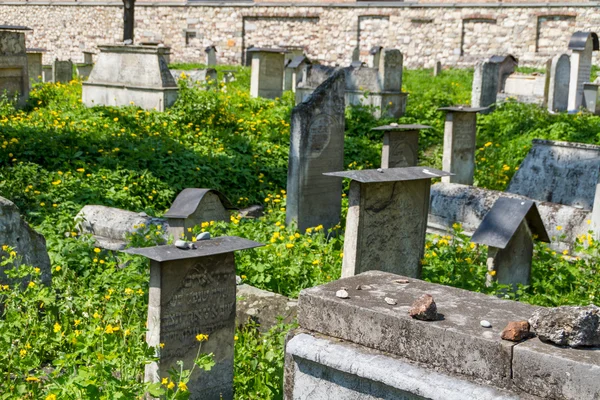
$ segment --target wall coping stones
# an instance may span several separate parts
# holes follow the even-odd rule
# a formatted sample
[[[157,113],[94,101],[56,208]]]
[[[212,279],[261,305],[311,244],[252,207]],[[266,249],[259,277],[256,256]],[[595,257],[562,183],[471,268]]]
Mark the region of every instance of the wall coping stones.
[[[510,321],[527,320],[537,307],[519,302],[504,300],[495,297],[409,278],[408,285],[394,282],[405,277],[379,271],[370,271],[365,273],[301,291],[299,298],[298,321],[301,328],[313,331],[422,363],[432,368],[462,375],[479,382],[484,382],[500,388],[517,389],[515,382],[524,390],[530,390],[528,382],[535,382],[539,387],[546,378],[530,368],[513,368],[513,353],[519,345],[528,350],[524,364],[544,366],[544,357],[550,357],[556,360],[552,367],[552,374],[561,377],[561,381],[546,381],[545,385],[560,385],[577,388],[577,396],[560,398],[574,399],[583,393],[600,394],[600,382],[596,379],[580,379],[577,370],[587,368],[594,373],[600,364],[600,349],[583,350],[569,349],[563,350],[570,361],[561,363],[554,354],[554,346],[540,343],[540,347],[533,346],[536,339],[518,344],[501,340],[501,332]],[[411,304],[424,293],[429,293],[435,298],[438,311],[444,317],[437,321],[429,322],[412,319],[408,314]],[[337,298],[335,293],[343,288],[350,294],[348,299]],[[480,327],[480,320],[491,321],[492,327],[488,329]],[[398,304],[391,306],[385,301],[385,297],[393,298]]]

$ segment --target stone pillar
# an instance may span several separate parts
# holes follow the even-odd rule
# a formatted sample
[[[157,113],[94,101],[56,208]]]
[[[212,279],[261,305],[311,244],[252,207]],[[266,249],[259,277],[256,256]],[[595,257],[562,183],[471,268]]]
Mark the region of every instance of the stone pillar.
[[[67,83],[73,80],[73,63],[71,60],[63,61],[56,59],[53,64],[52,69],[53,83]]]
[[[29,81],[29,89],[32,90],[33,83],[42,82],[43,79],[42,74],[42,61],[44,49],[27,49],[27,58]]]
[[[569,90],[571,69],[570,57],[566,54],[560,54],[552,58],[550,68],[547,72],[549,78],[547,103],[548,111],[553,112],[557,112],[567,111],[568,107]]]
[[[499,64],[489,61],[480,61],[475,66],[472,88],[472,92],[471,107],[488,107],[496,103],[498,86]]]
[[[345,234],[342,278],[351,276],[371,270],[377,270],[395,273],[418,278],[421,274],[421,261],[423,257],[429,205],[431,179],[450,174],[432,168],[414,167],[401,168],[337,172],[326,175],[352,179],[350,184],[349,203]]]
[[[472,185],[473,181],[475,164],[476,128],[476,113],[485,110],[488,108],[450,107],[444,107],[439,109],[446,112],[444,135],[443,162],[443,169],[455,175],[442,178],[443,182]]]
[[[333,75],[320,85],[307,99],[292,110],[289,160],[287,186],[287,201],[286,224],[295,223],[302,233],[306,228],[322,225],[327,230],[340,222],[341,206],[342,182],[338,179],[323,175],[323,173],[342,170],[344,166],[345,94],[345,76],[343,71],[336,71]]]
[[[385,49],[381,51],[378,72],[378,77],[381,83],[381,90],[384,92],[400,92],[402,88],[403,60],[403,56],[399,49]]]
[[[209,66],[213,66],[217,65],[217,60],[216,55],[217,51],[215,46],[209,46],[205,48],[206,58],[206,65]]]
[[[274,99],[282,96],[283,90],[284,64],[285,51],[281,49],[250,48],[247,52],[252,55],[251,70],[251,86],[250,91],[251,97],[260,97]]]
[[[441,74],[442,70],[442,65],[440,61],[437,61],[434,66],[433,75],[435,77],[439,76]]]
[[[572,50],[571,61],[570,79],[568,101],[568,111],[576,111],[583,105],[583,84],[590,81],[592,60],[592,52],[598,49],[598,39],[595,34],[587,32],[577,32],[573,34],[569,43],[569,48]]]
[[[416,166],[418,163],[418,147],[419,133],[421,129],[428,129],[432,127],[421,125],[399,125],[388,125],[375,128],[371,130],[384,132],[381,164],[381,168],[398,168]]]
[[[260,247],[259,243],[236,237],[219,237],[211,240],[197,242],[197,249],[182,250],[172,246],[127,249],[128,253],[141,255],[150,259],[150,284],[146,341],[150,346],[155,347],[159,361],[145,366],[145,378],[146,382],[160,382],[162,378],[169,377],[168,370],[177,367],[176,361],[184,361],[184,369],[191,369],[200,344],[195,337],[200,333],[210,336],[202,346],[202,353],[213,353],[216,364],[209,372],[195,368],[187,385],[193,400],[233,400],[233,374],[236,301],[236,283],[234,251]]]

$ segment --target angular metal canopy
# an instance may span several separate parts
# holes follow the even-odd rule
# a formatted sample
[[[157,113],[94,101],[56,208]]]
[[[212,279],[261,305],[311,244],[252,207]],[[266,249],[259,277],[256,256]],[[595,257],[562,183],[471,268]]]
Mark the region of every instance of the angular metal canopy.
[[[203,198],[207,193],[212,192],[218,196],[225,209],[235,209],[231,202],[220,192],[212,189],[186,188],[177,196],[169,210],[163,215],[168,218],[186,218],[195,212]]]
[[[358,170],[324,173],[324,175],[344,178],[348,178],[363,183],[391,182],[416,180],[425,179],[430,179],[440,177],[453,175],[451,173],[427,167],[418,167],[395,168],[371,170]]]
[[[410,131],[433,128],[431,126],[416,124],[405,124],[403,125],[386,125],[373,128],[370,130],[377,131]]]

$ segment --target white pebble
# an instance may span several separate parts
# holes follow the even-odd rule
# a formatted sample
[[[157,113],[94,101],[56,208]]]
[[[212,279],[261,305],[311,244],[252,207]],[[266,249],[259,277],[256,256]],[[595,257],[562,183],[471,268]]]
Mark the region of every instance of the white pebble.
[[[395,305],[397,304],[396,300],[388,297],[384,297],[386,298],[384,299],[387,304],[391,305]]]
[[[485,320],[481,320],[480,323],[481,326],[485,328],[491,328],[492,326],[492,325],[489,321]]]
[[[205,240],[209,240],[211,237],[210,232],[203,232],[198,235],[197,234],[196,240],[198,241]]]
[[[184,240],[176,240],[174,244],[177,248],[182,249],[188,250],[188,243]]]
[[[349,295],[347,291],[342,289],[343,290],[339,290],[336,292],[336,296],[339,298],[345,299],[349,298]]]

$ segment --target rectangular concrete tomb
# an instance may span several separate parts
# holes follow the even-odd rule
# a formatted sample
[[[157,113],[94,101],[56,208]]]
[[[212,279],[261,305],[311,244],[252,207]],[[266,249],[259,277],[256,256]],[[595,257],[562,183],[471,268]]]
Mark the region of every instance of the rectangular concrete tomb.
[[[195,369],[187,385],[193,400],[233,400],[233,370],[236,303],[236,283],[234,251],[259,247],[259,243],[236,237],[219,237],[209,240],[197,242],[198,249],[181,250],[173,246],[129,249],[125,252],[141,255],[150,259],[150,288],[148,310],[148,330],[146,338],[149,345],[156,348],[159,361],[146,365],[145,378],[147,382],[160,382],[162,378],[169,377],[168,370],[177,366],[176,361],[184,361],[184,369],[191,369],[200,344],[195,337],[200,334],[209,335],[208,341],[202,343],[201,353],[214,353],[215,366],[209,371]]]
[[[450,175],[448,173],[430,168],[416,167],[402,168],[336,172],[325,175],[351,179],[349,198],[349,207],[346,223],[342,277],[352,276],[370,270],[379,270],[398,273],[414,277],[421,277],[421,261],[423,257],[429,205],[431,178]]]
[[[372,271],[305,290],[300,293],[298,309],[299,329],[287,344],[284,392],[287,400],[373,400],[377,399],[400,400],[430,399],[435,400],[506,400],[510,399],[539,400],[546,398],[565,400],[592,400],[600,397],[600,349],[563,349],[541,342],[536,338],[517,343],[501,339],[501,332],[510,321],[528,320],[538,307],[482,294],[426,282],[380,271]],[[408,313],[413,302],[425,294],[433,295],[440,318],[434,321],[423,321],[411,318]],[[336,297],[336,292],[344,288],[348,294],[347,298]],[[491,328],[483,328],[480,323],[483,319],[490,322]]]
[[[420,130],[432,128],[429,126],[416,124],[408,125],[403,125],[394,124],[373,128],[374,131],[384,131],[381,165],[381,168],[398,168],[416,166],[418,163],[418,143]]]
[[[105,45],[99,47],[100,51],[93,69],[87,81],[82,83],[82,91],[83,103],[90,107],[97,105],[120,106],[128,106],[132,103],[144,109],[163,111],[174,104],[178,95],[178,87],[170,72],[165,58],[169,53],[169,47],[132,45]]]

